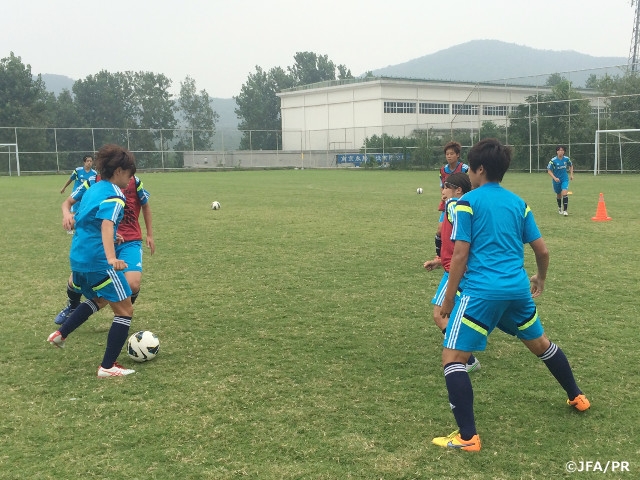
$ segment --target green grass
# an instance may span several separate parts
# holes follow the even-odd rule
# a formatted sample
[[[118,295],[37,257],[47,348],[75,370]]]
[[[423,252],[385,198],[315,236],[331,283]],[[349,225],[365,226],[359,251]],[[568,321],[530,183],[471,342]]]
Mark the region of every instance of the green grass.
[[[70,238],[61,228],[62,176],[0,178],[2,266],[0,273],[3,337],[0,348],[0,479],[29,478],[277,479],[422,478],[511,479],[564,478],[567,461],[629,461],[632,479],[640,470],[640,409],[637,350],[640,212],[637,176],[577,176],[572,183],[568,218],[559,216],[548,175],[508,173],[504,183],[530,203],[552,255],[546,290],[537,303],[548,335],[566,351],[579,383],[592,402],[592,410],[580,415],[566,406],[564,393],[541,363],[517,341],[496,331],[486,351],[478,354],[484,368],[472,376],[482,451],[478,454],[446,451],[430,444],[431,438],[454,430],[440,363],[442,335],[432,323],[430,302],[442,271],[426,272],[420,265],[432,256],[438,204],[437,173],[291,170],[204,173],[140,174],[151,195],[157,250],[153,257],[146,252],[143,285],[131,328],[157,332],[161,342],[160,355],[148,364],[135,365],[137,374],[123,379],[100,380],[95,377],[112,317],[104,310],[71,335],[63,351],[44,342],[54,327],[52,319],[64,304]],[[611,222],[592,222],[600,192],[604,193]],[[526,266],[533,269],[534,257],[527,248]],[[211,201],[221,201],[222,210],[210,211]],[[133,364],[124,353],[119,360],[128,367]]]

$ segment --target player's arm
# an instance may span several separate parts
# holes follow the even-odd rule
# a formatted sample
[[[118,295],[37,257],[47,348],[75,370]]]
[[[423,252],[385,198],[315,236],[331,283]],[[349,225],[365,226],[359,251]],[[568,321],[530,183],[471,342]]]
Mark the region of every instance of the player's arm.
[[[61,194],[64,193],[64,192],[69,184],[73,181],[72,178],[69,178],[63,187],[60,192]]]
[[[429,271],[433,270],[442,266],[441,257],[436,256],[434,259],[424,262],[423,267]]]
[[[570,180],[573,180],[574,176],[574,168],[572,163],[569,168],[570,176]]]
[[[150,252],[152,256],[155,251],[155,244],[153,236],[152,217],[152,212],[148,202],[141,206],[141,208],[145,224],[146,232],[146,245],[150,248]]]
[[[71,212],[71,208],[77,201],[71,197],[67,197],[62,204],[62,212],[63,216],[62,225],[65,230],[72,230],[74,226],[74,217]]]
[[[448,283],[441,309],[441,316],[444,318],[449,316],[453,308],[456,294],[463,276],[466,270],[469,255],[470,243],[460,240],[456,240],[450,266]]]
[[[543,239],[541,237],[529,243],[535,255],[537,268],[537,273],[530,277],[531,289],[532,298],[538,297],[544,290],[544,286],[547,274],[549,262],[549,252]]]
[[[559,182],[559,179],[554,175],[553,171],[549,166],[547,169],[547,172],[555,182]]]
[[[117,259],[115,251],[114,236],[114,222],[104,219],[101,225],[102,242],[106,258],[109,264],[116,270],[122,270],[127,267],[127,264],[122,260]]]

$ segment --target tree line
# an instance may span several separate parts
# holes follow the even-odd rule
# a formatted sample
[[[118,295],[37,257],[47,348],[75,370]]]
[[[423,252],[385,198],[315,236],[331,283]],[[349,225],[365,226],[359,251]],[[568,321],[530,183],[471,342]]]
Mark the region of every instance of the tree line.
[[[133,135],[138,149],[172,151],[208,150],[213,149],[213,137],[218,116],[211,106],[211,99],[205,89],[198,91],[194,78],[187,77],[180,84],[180,91],[176,98],[168,92],[173,82],[164,75],[150,72],[101,72],[76,81],[71,90],[65,90],[57,96],[48,91],[40,75],[33,77],[30,66],[13,53],[0,61],[0,127],[55,127],[62,130],[57,134],[56,145],[62,151],[80,151],[87,142],[79,128],[112,129],[103,133],[105,139],[125,144]],[[409,137],[375,136],[366,139],[361,151],[405,151],[396,167],[432,167],[442,162],[439,146],[453,139],[465,145],[487,137],[495,137],[515,147],[515,158],[528,158],[531,132],[535,132],[534,145],[572,144],[572,154],[579,158],[591,159],[594,133],[598,126],[590,102],[559,73],[548,78],[549,93],[532,96],[510,112],[508,126],[486,121],[472,139],[468,130],[434,131],[417,129]],[[241,135],[240,149],[273,150],[282,148],[280,100],[276,95],[283,90],[319,82],[354,78],[346,65],[337,65],[325,55],[308,52],[296,52],[293,65],[284,68],[276,66],[267,71],[257,65],[235,97]],[[600,119],[606,123],[599,128],[640,128],[640,78],[635,74],[629,73],[622,76],[589,77],[586,87],[608,98]],[[51,151],[51,138],[41,132],[21,133],[20,144],[33,151]],[[0,128],[0,143],[13,143],[13,129]]]

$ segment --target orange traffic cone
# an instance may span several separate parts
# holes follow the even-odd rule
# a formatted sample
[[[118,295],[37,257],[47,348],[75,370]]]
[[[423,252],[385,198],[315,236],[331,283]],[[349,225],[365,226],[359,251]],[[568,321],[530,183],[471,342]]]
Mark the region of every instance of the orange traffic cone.
[[[607,215],[606,207],[604,199],[603,193],[599,193],[599,199],[596,214],[592,219],[594,221],[609,221],[613,219]]]

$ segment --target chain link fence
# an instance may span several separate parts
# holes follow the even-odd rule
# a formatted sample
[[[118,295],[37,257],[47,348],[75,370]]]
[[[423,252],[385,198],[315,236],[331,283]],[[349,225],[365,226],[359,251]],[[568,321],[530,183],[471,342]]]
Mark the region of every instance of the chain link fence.
[[[640,128],[640,94],[530,103],[511,108],[507,117],[484,121],[478,116],[459,116],[449,123],[416,124],[369,127],[353,127],[328,130],[290,131],[266,131],[228,132],[227,138],[240,135],[245,137],[250,149],[240,150],[225,147],[225,132],[176,129],[61,128],[0,127],[0,175],[68,172],[79,166],[84,155],[92,155],[105,143],[115,143],[125,146],[135,154],[139,168],[149,170],[169,170],[191,168],[329,168],[352,166],[431,169],[439,167],[443,161],[442,145],[453,138],[463,145],[463,159],[469,147],[482,138],[495,137],[513,148],[512,170],[543,171],[559,143],[565,145],[577,171],[594,171],[596,131]],[[637,134],[605,137],[600,141],[607,147],[599,156],[598,172],[640,172],[640,151]],[[256,143],[267,135],[275,139],[276,150],[264,150]],[[295,145],[300,144],[300,148],[282,150],[283,134]],[[307,144],[326,146],[312,151],[301,147]]]

